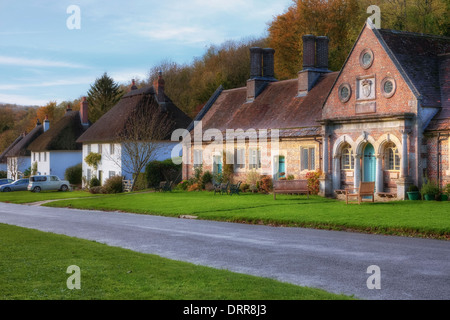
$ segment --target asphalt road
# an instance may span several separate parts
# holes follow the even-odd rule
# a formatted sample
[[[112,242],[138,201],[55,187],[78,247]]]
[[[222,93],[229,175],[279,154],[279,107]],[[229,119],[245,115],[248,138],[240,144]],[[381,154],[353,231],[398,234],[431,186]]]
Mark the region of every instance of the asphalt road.
[[[337,293],[342,293],[364,299],[385,300],[450,300],[450,241],[423,239],[297,228],[286,228],[173,218],[123,213],[76,210],[0,203],[0,223],[4,223],[91,240],[140,252],[156,254],[164,257],[236,272],[271,278],[299,285],[320,288]],[[370,265],[375,267],[368,272]]]

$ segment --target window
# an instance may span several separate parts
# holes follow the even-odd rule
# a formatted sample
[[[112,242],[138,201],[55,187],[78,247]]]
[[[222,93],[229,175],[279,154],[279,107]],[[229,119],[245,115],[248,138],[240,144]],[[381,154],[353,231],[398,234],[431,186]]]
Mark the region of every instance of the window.
[[[198,167],[202,166],[203,161],[202,154],[202,150],[194,150],[194,168],[198,168]]]
[[[91,153],[91,146],[89,143],[87,146],[87,154]]]
[[[366,69],[370,68],[373,62],[374,58],[373,52],[369,49],[367,48],[363,50],[360,55],[360,64],[362,68]]]
[[[400,170],[400,158],[399,153],[397,148],[394,144],[390,144],[386,147],[385,162],[385,170]]]
[[[261,168],[261,151],[256,149],[249,149],[249,169],[257,169]]]
[[[86,176],[88,182],[89,181],[90,181],[92,176],[91,169],[87,169],[87,178]]]
[[[241,148],[242,149],[235,149],[234,152],[234,170],[241,169],[245,168],[245,149]]]
[[[48,161],[47,160],[47,152],[44,152],[44,162]]]
[[[41,159],[41,154],[39,151],[38,156],[38,160],[40,163]]]
[[[98,144],[98,153],[101,154],[102,154],[102,144]]]
[[[341,159],[341,166],[343,170],[347,170],[354,169],[354,158],[352,149],[349,147],[347,147],[343,149]]]
[[[340,100],[345,103],[346,102],[350,99],[351,93],[351,88],[349,84],[348,83],[345,83],[341,84],[338,90],[338,95]]]
[[[395,92],[396,88],[396,83],[394,79],[390,77],[387,77],[382,80],[381,85],[382,93],[385,98],[389,98],[393,96]]]
[[[115,152],[115,147],[113,143],[111,143],[110,146],[110,155],[113,155]]]
[[[36,161],[36,153],[33,153],[33,161]]]
[[[315,147],[307,147],[305,148],[301,148],[301,170],[315,170]]]
[[[109,171],[109,178],[111,178],[115,176],[115,171]]]

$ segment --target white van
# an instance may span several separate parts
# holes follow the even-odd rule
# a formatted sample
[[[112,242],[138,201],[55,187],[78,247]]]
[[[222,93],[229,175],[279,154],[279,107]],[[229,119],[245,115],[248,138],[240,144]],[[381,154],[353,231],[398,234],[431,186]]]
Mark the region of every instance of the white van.
[[[34,192],[38,192],[46,190],[50,190],[67,191],[72,190],[69,182],[65,180],[60,180],[58,176],[50,175],[37,175],[35,176],[31,176],[29,180],[29,184],[28,185],[27,190]]]

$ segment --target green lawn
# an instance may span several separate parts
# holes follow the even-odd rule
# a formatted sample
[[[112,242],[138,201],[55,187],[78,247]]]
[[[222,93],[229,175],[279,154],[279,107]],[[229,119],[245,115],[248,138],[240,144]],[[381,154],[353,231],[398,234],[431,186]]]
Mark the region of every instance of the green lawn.
[[[350,297],[328,293],[322,290],[297,286],[269,279],[235,273],[162,258],[155,255],[143,254],[124,249],[108,246],[94,242],[35,230],[0,224],[0,299],[31,300],[74,300],[79,299],[88,300],[92,299],[113,300],[143,299],[160,300],[316,300],[349,299]],[[81,273],[80,281],[81,289],[67,289],[67,280],[72,275],[65,272],[70,265],[79,266]]]
[[[202,219],[289,226],[321,228],[340,230],[351,230],[365,232],[439,238],[450,240],[450,202],[424,201],[401,201],[366,203],[359,205],[355,203],[347,204],[341,201],[314,196],[309,199],[304,196],[280,195],[274,201],[272,195],[254,194],[245,193],[240,195],[215,195],[211,192],[187,192],[176,191],[167,193],[151,193],[110,195],[97,198],[60,201],[46,204],[47,206],[119,211],[169,216],[192,215]]]
[[[0,192],[0,202],[7,202],[19,204],[37,202],[41,201],[58,199],[79,198],[98,196],[103,196],[101,195],[94,195],[88,192],[82,191],[72,191],[68,192],[52,191],[44,191],[36,193],[29,191],[16,191],[14,192]]]

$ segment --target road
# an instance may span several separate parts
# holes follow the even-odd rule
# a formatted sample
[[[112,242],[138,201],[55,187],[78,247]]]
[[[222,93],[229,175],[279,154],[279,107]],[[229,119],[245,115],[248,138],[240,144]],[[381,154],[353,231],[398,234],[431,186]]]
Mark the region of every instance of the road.
[[[381,300],[448,300],[450,296],[450,241],[423,239],[298,228],[287,228],[174,218],[126,213],[91,211],[0,203],[0,222],[99,242],[140,252],[155,254],[164,257],[236,272],[271,278],[299,285],[320,288],[330,292],[348,294],[362,299]],[[370,265],[376,267],[368,272]],[[371,289],[375,284],[380,286]]]

